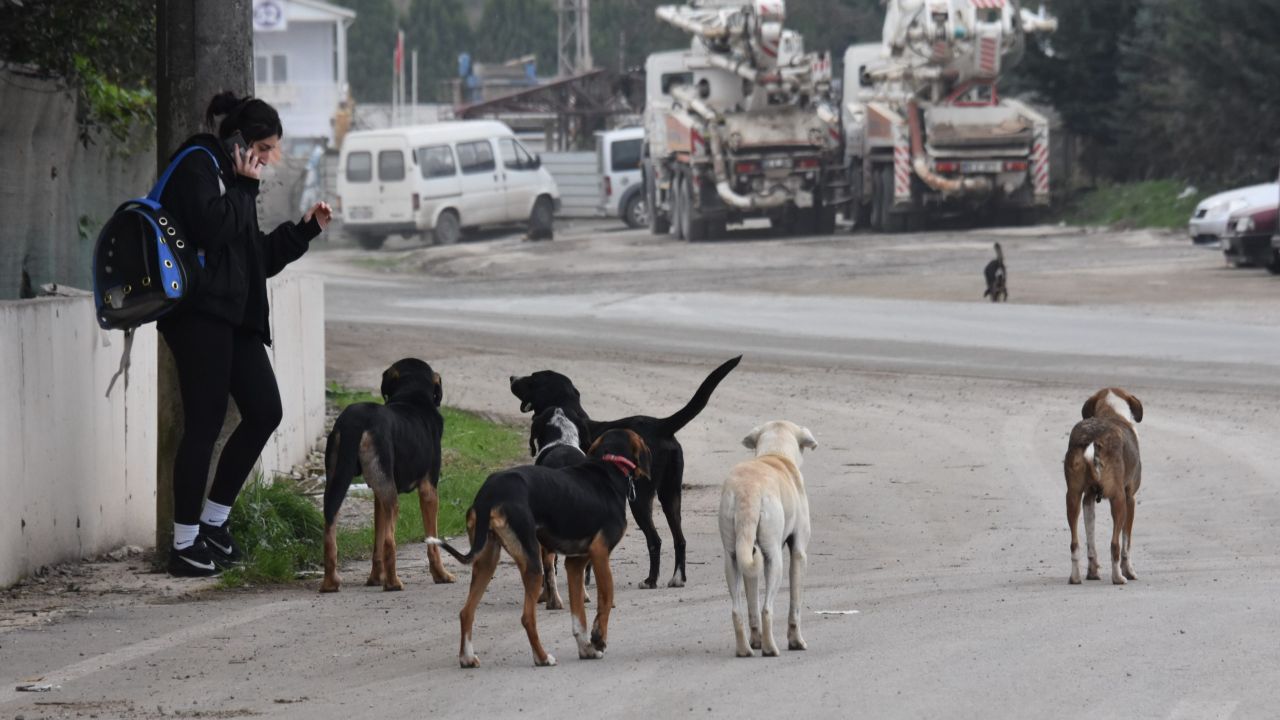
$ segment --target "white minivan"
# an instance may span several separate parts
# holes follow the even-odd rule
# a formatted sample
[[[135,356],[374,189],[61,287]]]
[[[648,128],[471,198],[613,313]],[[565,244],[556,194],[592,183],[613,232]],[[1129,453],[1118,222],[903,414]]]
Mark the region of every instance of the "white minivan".
[[[554,215],[560,204],[560,193],[550,173],[542,166],[540,156],[527,151],[507,125],[496,121],[459,121],[348,133],[344,139],[339,159],[338,206],[345,230],[367,249],[378,249],[389,235],[420,235],[439,244],[457,243],[464,228],[511,223],[527,223],[531,239],[551,238]]]
[[[648,225],[647,208],[641,169],[641,154],[644,138],[644,130],[641,126],[596,132],[600,199],[599,212],[606,217],[620,217],[631,229]]]

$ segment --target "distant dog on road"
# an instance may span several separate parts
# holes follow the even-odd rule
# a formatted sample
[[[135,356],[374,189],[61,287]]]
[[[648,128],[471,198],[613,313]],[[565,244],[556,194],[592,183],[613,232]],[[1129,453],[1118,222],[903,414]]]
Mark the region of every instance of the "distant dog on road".
[[[990,297],[992,302],[1007,301],[1008,296],[1007,287],[1007,272],[1001,246],[997,241],[994,245],[996,257],[988,263],[984,270],[987,287],[983,297]]]
[[[362,476],[375,495],[375,523],[372,568],[365,585],[382,585],[384,590],[402,590],[403,584],[396,572],[395,532],[398,515],[398,494],[417,490],[426,536],[436,535],[439,500],[437,492],[441,465],[441,443],[444,421],[437,408],[442,400],[442,380],[425,361],[406,357],[383,372],[381,390],[386,404],[356,403],[343,410],[328,437],[325,454],[327,477],[324,499],[324,576],[320,592],[338,592],[336,517],[354,477]],[[443,568],[438,547],[428,547],[429,570],[436,584],[454,582],[455,577]]]
[[[786,421],[772,421],[754,429],[742,441],[745,446],[756,451],[755,458],[735,465],[723,487],[719,510],[719,528],[725,555],[725,573],[732,604],[732,619],[739,657],[751,657],[755,648],[760,648],[766,657],[779,655],[773,634],[773,603],[780,586],[783,564],[783,544],[790,550],[790,602],[787,634],[789,650],[804,650],[807,646],[801,635],[800,621],[803,581],[807,563],[807,547],[810,537],[809,506],[803,477],[800,471],[803,450],[817,448],[817,441],[808,429]],[[760,612],[758,586],[762,561],[765,580],[763,619]],[[750,625],[750,643],[746,634],[740,584],[745,584],[747,618]]]
[[[1111,577],[1113,584],[1125,584],[1127,579],[1136,579],[1130,560],[1130,549],[1135,507],[1135,495],[1141,485],[1141,462],[1135,425],[1143,419],[1143,406],[1137,398],[1120,388],[1104,388],[1089,398],[1082,407],[1083,420],[1073,427],[1064,461],[1067,513],[1071,537],[1072,570],[1069,583],[1080,584],[1080,563],[1077,522],[1083,502],[1088,558],[1087,579],[1099,579],[1099,567],[1094,541],[1094,505],[1104,498],[1109,499],[1113,521],[1111,548],[1112,571]]]

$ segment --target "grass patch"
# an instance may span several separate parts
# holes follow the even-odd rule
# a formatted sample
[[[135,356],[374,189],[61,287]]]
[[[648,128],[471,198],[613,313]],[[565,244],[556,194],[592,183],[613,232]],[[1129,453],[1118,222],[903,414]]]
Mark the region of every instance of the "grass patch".
[[[323,515],[313,500],[300,494],[292,482],[281,480],[271,483],[253,482],[240,495],[231,516],[231,532],[246,553],[245,564],[222,573],[223,587],[238,587],[248,583],[286,582],[295,578],[299,572],[319,568],[322,563]],[[440,535],[460,535],[465,529],[465,512],[482,482],[495,470],[524,462],[527,450],[524,432],[457,409],[442,407],[445,426],[442,441],[441,504],[438,525]],[[396,536],[398,544],[420,541],[425,537],[416,492],[400,497]],[[370,527],[340,530],[338,540],[341,561],[371,557],[374,529]],[[330,383],[326,389],[327,400],[340,410],[356,402],[383,402],[377,394]]]
[[[1174,229],[1184,227],[1197,205],[1208,193],[1198,192],[1180,199],[1187,184],[1174,180],[1157,180],[1122,184],[1105,184],[1078,197],[1069,205],[1063,217],[1069,224],[1144,228]]]

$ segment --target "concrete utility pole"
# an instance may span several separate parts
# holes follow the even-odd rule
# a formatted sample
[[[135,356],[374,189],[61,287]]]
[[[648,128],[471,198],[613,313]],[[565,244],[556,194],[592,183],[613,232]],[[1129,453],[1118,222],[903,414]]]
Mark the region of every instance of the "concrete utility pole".
[[[157,0],[156,37],[157,154],[158,172],[162,171],[173,152],[191,135],[206,128],[204,114],[211,99],[219,92],[230,90],[243,97],[254,90],[253,61],[253,0]],[[181,399],[172,355],[161,338],[159,354],[157,487],[157,562],[166,562],[172,541],[173,521],[173,462],[183,427]]]

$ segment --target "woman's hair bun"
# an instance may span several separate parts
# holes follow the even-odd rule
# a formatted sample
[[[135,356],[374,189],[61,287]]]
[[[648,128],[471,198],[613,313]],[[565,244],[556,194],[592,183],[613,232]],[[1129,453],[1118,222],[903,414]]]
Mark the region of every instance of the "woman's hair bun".
[[[235,109],[247,98],[238,98],[234,92],[228,90],[215,95],[209,104],[206,113],[206,121],[211,128],[214,124],[214,118],[226,115]]]

